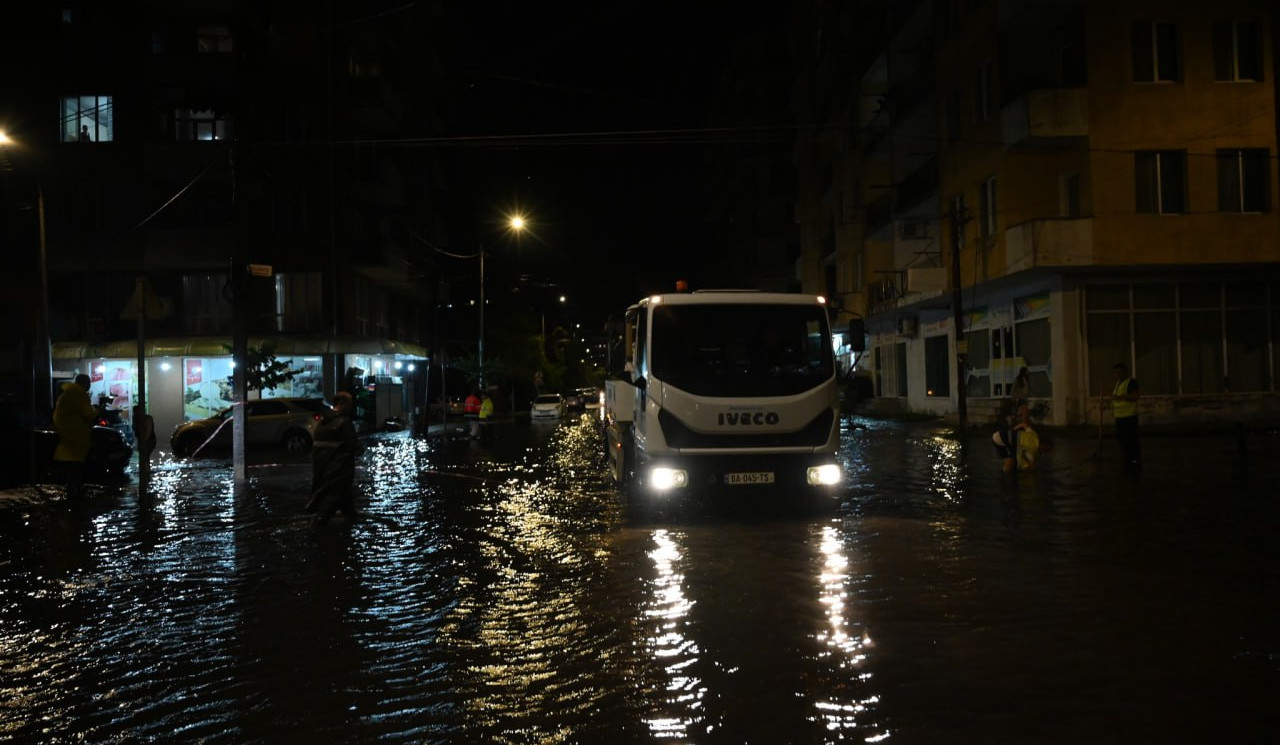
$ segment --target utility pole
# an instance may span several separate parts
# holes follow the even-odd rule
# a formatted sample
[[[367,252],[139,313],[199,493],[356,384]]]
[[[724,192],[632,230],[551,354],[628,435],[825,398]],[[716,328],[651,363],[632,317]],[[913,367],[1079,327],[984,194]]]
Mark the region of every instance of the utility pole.
[[[957,394],[957,410],[960,432],[967,431],[967,405],[966,372],[967,341],[964,337],[964,317],[962,301],[960,251],[963,245],[963,234],[964,226],[970,219],[964,206],[962,196],[952,200],[951,220],[952,224],[952,244],[951,257],[953,326],[955,338]]]
[[[241,143],[238,139],[232,146],[232,184],[236,234],[228,272],[228,280],[233,304],[232,327],[232,398],[232,443],[233,481],[237,487],[247,482],[245,446],[246,404],[247,400],[248,314],[249,295],[246,279],[248,231],[248,207],[245,196],[244,169],[239,161],[243,154]]]

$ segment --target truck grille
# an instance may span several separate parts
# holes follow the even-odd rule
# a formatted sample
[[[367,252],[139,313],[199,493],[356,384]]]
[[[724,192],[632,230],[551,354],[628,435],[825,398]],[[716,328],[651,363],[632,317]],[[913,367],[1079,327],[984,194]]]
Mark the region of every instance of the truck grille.
[[[692,431],[664,409],[659,412],[659,423],[668,445],[675,448],[717,449],[722,448],[761,448],[816,447],[824,445],[829,437],[834,418],[834,411],[828,408],[807,424],[803,429],[793,432],[758,432],[745,429],[741,432],[699,433]]]

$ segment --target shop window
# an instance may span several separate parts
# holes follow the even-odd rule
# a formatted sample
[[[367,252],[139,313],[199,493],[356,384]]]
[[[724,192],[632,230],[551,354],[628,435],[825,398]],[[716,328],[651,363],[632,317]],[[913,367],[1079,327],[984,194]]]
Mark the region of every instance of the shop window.
[[[1179,315],[1182,380],[1182,394],[1222,393],[1223,375],[1223,328],[1221,312],[1216,310],[1182,310]]]
[[[897,386],[897,396],[904,398],[908,397],[907,351],[905,342],[900,342],[895,345],[896,372]]]
[[[1052,395],[1052,386],[1048,371],[1052,362],[1052,343],[1050,331],[1050,322],[1047,317],[1018,323],[1015,327],[1015,332],[1019,367],[1025,366],[1029,367],[1029,395],[1035,397],[1048,397]]]
[[[926,338],[924,343],[925,359],[925,373],[926,395],[932,397],[946,397],[950,395],[950,370],[949,339],[945,334]]]
[[[1138,311],[1133,314],[1134,354],[1134,369],[1137,373],[1144,393],[1153,394],[1174,394],[1178,392],[1177,369],[1177,351],[1173,341],[1176,337],[1176,320],[1174,310],[1159,311]],[[1135,298],[1138,293],[1135,286]]]
[[[70,96],[61,99],[61,142],[99,143],[114,141],[114,120],[112,96]]]
[[[964,387],[967,396],[971,398],[978,397],[988,397],[993,395],[991,388],[991,356],[990,341],[987,329],[966,331],[965,337],[967,344],[966,367],[969,371]]]
[[[1128,313],[1089,313],[1087,323],[1089,361],[1088,368],[1089,395],[1093,396],[1110,395],[1114,387],[1113,365],[1119,362],[1123,362],[1140,375],[1141,371],[1132,365],[1130,357],[1131,343]]]

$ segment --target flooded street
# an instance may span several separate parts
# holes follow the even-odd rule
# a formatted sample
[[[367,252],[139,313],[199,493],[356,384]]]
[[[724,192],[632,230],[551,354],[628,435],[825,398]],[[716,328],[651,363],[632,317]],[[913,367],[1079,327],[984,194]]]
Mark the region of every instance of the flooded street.
[[[1280,553],[1276,539],[1280,438],[1257,435],[1245,469],[1230,437],[1147,438],[1145,474],[1122,478],[1113,443],[1062,439],[1044,471],[1004,477],[986,435],[975,432],[963,446],[944,425],[850,420],[842,456],[852,478],[832,502],[782,509],[760,502],[684,501],[641,515],[624,508],[603,467],[597,424],[586,416],[556,425],[500,424],[492,447],[396,434],[370,439],[357,479],[362,520],[316,526],[305,511],[311,472],[304,462],[254,466],[246,489],[236,494],[226,461],[158,465],[146,490],[133,485],[82,504],[17,505],[0,512],[0,742],[29,743],[623,743],[1015,743],[1266,742],[1280,683]]]

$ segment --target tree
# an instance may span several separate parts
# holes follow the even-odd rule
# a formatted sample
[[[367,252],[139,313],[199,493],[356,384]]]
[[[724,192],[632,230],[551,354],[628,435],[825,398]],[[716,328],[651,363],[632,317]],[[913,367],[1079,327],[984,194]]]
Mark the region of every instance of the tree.
[[[256,348],[248,347],[245,371],[247,389],[253,391],[273,390],[290,381],[302,371],[289,368],[288,364],[275,357],[275,346],[269,342],[264,342]],[[233,351],[231,347],[224,345],[229,353]]]

